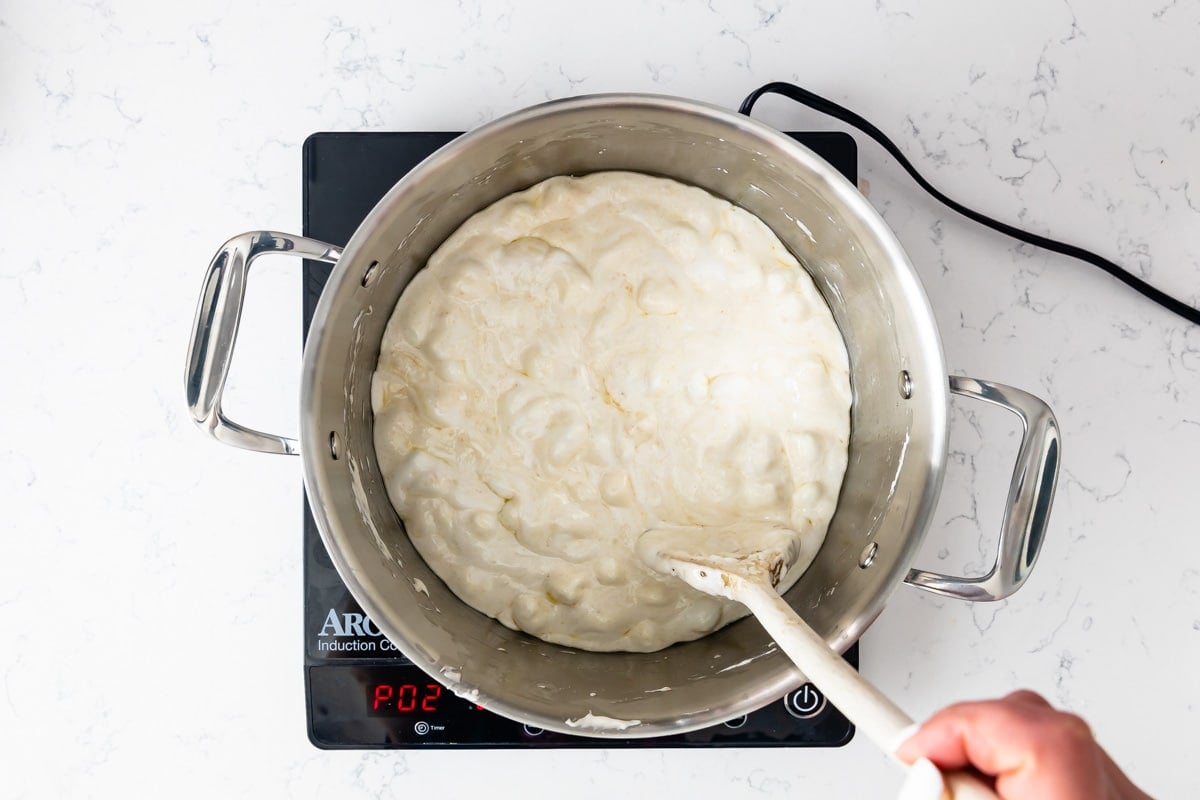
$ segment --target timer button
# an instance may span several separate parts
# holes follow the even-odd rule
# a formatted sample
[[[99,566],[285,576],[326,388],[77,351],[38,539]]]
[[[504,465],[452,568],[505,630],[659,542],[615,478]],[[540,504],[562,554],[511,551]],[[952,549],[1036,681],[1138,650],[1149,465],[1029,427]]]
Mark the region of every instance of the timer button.
[[[430,732],[430,724],[423,720],[415,723],[414,730],[417,735],[424,736]]]
[[[785,710],[792,716],[799,719],[810,719],[823,711],[827,703],[826,699],[812,683],[806,683],[800,688],[786,696],[784,700]]]
[[[544,733],[544,729],[526,724],[522,726],[525,734],[531,737],[539,736]]]

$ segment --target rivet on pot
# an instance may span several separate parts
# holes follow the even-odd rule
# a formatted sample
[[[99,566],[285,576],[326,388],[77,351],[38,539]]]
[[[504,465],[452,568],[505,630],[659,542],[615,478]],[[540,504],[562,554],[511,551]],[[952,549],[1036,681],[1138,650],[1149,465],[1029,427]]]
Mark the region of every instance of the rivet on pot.
[[[369,286],[373,282],[379,263],[378,261],[372,261],[368,266],[361,280],[361,284],[364,288]]]
[[[339,438],[336,431],[331,431],[329,435],[329,446],[331,458],[335,461],[339,459]]]
[[[860,568],[865,569],[869,567],[874,561],[878,548],[877,542],[870,542],[864,549],[860,557],[859,564]]]
[[[899,388],[901,396],[905,399],[910,399],[912,396],[912,379],[910,373],[906,370],[902,370],[899,375]]]

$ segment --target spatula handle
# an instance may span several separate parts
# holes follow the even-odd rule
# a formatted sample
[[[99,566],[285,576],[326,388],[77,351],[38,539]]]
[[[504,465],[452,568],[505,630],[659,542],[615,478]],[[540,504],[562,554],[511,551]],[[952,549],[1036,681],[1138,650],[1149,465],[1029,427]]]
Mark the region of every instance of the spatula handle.
[[[836,707],[872,741],[891,756],[901,736],[914,722],[911,718],[843,659],[768,585],[742,581],[734,596],[752,611],[777,644]],[[980,780],[967,772],[943,773],[946,789],[945,800],[998,800],[997,795]]]
[[[842,658],[806,623],[794,611],[773,588],[748,582],[737,599],[749,607],[780,648],[790,657],[809,680],[818,686],[822,693],[873,742],[886,752],[890,752],[903,732],[913,724],[913,720]]]

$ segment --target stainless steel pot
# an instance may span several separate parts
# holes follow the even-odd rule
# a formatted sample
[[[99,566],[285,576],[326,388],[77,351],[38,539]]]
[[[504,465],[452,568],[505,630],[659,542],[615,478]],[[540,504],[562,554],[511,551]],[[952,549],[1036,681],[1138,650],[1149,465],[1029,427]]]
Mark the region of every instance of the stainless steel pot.
[[[259,451],[303,455],[305,485],[326,547],[345,583],[376,624],[408,658],[451,689],[502,715],[545,729],[598,736],[646,737],[692,730],[738,717],[781,697],[804,680],[753,619],[741,621],[707,637],[650,654],[595,654],[548,644],[508,629],[460,602],[417,555],[385,493],[373,448],[370,382],[385,324],[406,285],[440,243],[469,216],[502,197],[554,175],[619,169],[658,174],[699,186],[740,205],[766,222],[815,277],[848,347],[854,395],[848,471],[826,541],[812,566],[785,597],[835,649],[846,650],[879,614],[892,590],[901,582],[966,600],[996,600],[1016,591],[1033,567],[1046,527],[1059,461],[1058,428],[1049,407],[1026,392],[969,378],[947,376],[934,318],[916,274],[892,232],[854,186],[810,150],[763,124],[720,108],[678,98],[611,94],[552,102],[510,115],[450,142],[396,184],[365,219],[344,250],[301,237],[263,231],[236,236],[219,250],[205,279],[186,368],[187,399],[195,422],[223,442]],[[313,318],[302,365],[300,442],[244,428],[221,414],[221,394],[231,358],[250,263],[263,252],[280,252],[337,263]],[[987,577],[969,579],[910,569],[939,495],[946,463],[948,399],[951,392],[999,405],[1020,416],[1024,430],[1000,533],[997,561]]]

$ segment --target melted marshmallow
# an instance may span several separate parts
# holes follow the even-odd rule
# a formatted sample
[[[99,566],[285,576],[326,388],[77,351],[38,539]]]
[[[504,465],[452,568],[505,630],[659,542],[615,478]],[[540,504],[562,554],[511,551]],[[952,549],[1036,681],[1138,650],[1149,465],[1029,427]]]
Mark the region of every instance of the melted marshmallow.
[[[804,549],[790,582],[808,566],[825,536],[846,466],[850,399],[847,358],[836,324],[809,276],[760,219],[702,190],[643,174],[612,172],[577,178],[557,177],[505,198],[472,217],[449,237],[405,290],[387,326],[373,383],[376,452],[390,496],[419,552],[459,598],[504,624],[549,641],[594,650],[650,651],[704,635],[747,613],[739,603],[707,596],[644,565],[633,548],[641,532],[665,525],[723,526],[754,519],[801,532]]]

